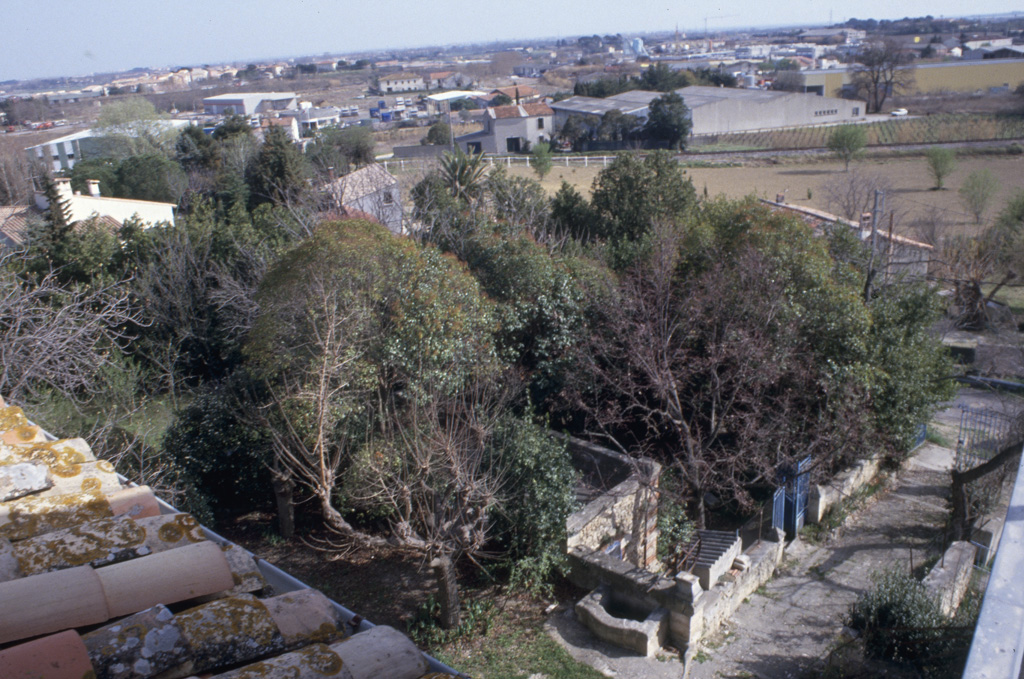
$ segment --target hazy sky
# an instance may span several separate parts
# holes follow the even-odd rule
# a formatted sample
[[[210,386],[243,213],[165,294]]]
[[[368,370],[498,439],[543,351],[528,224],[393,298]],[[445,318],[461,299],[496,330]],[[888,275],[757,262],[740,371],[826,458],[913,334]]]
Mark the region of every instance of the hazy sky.
[[[391,0],[269,0],[174,2],[166,0],[0,0],[0,80],[83,74],[151,66],[185,66],[276,57],[564,35],[649,32],[674,29],[702,32],[706,18],[711,30],[737,26],[797,24],[827,24],[830,14],[836,23],[850,17],[878,19],[928,15],[943,16],[1010,12],[1021,9],[1020,0],[979,0],[967,4],[957,0],[851,0],[761,0],[757,2],[693,2],[656,0]]]

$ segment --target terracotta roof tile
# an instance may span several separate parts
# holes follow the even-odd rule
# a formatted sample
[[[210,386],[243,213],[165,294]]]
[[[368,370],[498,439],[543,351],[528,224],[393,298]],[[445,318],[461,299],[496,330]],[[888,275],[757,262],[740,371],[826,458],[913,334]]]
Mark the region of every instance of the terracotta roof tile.
[[[42,212],[34,207],[24,206],[0,206],[0,237],[6,244],[15,246],[23,244],[27,236],[28,229],[32,220],[42,218]]]
[[[293,588],[295,581],[203,528],[190,516],[159,502],[148,488],[129,486],[80,439],[54,440],[28,420],[20,409],[6,406],[0,398],[0,493],[14,488],[0,504],[0,668],[3,679],[78,679],[95,674],[98,679],[144,679],[158,675],[182,677],[200,673],[233,678],[298,671],[304,676],[317,667],[345,667],[353,679],[457,676],[427,671],[448,669],[423,655],[406,637],[391,628],[370,626],[313,589],[284,590],[275,587],[263,574],[275,574],[276,582]],[[28,479],[28,486],[14,485]]]

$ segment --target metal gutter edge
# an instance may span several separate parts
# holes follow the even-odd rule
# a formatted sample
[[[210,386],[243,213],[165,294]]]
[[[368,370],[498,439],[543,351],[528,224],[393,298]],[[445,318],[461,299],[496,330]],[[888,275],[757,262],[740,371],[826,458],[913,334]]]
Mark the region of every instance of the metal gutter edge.
[[[1011,679],[1022,677],[1022,665],[1024,661],[1024,587],[1021,582],[1021,571],[1024,566],[1024,456],[1022,456],[1008,508],[1003,531],[963,675],[963,679]]]

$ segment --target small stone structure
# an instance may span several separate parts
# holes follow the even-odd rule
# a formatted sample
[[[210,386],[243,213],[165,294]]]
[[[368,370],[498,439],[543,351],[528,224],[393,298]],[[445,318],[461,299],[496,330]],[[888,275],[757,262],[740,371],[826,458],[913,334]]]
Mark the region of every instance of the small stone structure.
[[[670,643],[687,656],[693,652],[698,641],[728,618],[746,598],[771,577],[782,558],[784,544],[781,530],[773,533],[740,555],[741,543],[734,533],[705,532],[711,556],[699,574],[681,573],[672,578],[659,573],[661,565],[657,560],[657,476],[661,467],[650,461],[637,461],[588,443],[568,438],[568,446],[575,465],[586,478],[602,480],[604,492],[594,492],[584,507],[569,517],[567,548],[570,565],[570,581],[591,593],[577,604],[577,616],[597,636],[612,643],[649,656],[657,650],[654,644]],[[607,548],[617,542],[622,551]]]
[[[658,606],[648,612],[644,609],[631,609],[628,602],[619,602],[611,589],[604,585],[600,585],[575,605],[576,614],[586,627],[603,640],[615,645],[632,650],[644,656],[652,657],[667,640],[669,611]]]
[[[941,559],[932,569],[922,582],[926,588],[938,597],[942,613],[947,616],[952,616],[960,605],[970,583],[977,547],[968,541],[958,541],[952,543]]]
[[[732,568],[735,560],[740,556],[742,542],[734,533],[725,531],[700,530],[697,535],[699,550],[693,572],[698,577],[702,587],[707,590]]]

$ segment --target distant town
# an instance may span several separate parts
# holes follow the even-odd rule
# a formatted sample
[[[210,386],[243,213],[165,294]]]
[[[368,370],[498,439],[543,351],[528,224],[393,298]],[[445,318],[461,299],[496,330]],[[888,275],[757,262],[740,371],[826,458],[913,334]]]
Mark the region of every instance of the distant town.
[[[886,676],[948,679],[1022,676],[1024,516],[1024,11],[1000,16],[847,20],[833,25],[723,31],[705,28],[381,51],[156,68],[0,82],[0,670],[4,679],[333,676],[355,679],[682,679]]]

